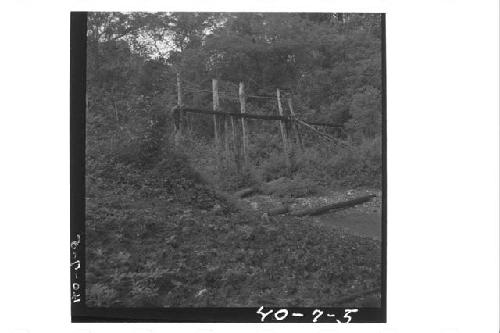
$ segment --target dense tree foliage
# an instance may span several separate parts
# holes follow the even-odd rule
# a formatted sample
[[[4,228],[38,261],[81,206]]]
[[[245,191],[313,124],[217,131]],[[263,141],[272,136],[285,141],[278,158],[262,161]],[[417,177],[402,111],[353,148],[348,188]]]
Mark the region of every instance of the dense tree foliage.
[[[298,104],[297,112],[315,119],[333,121],[342,124],[349,122],[349,128],[372,136],[380,133],[380,124],[356,119],[360,117],[366,120],[380,118],[381,108],[381,48],[379,14],[293,14],[271,13],[260,14],[248,13],[166,13],[158,14],[90,13],[89,18],[88,49],[89,97],[90,106],[98,105],[104,108],[101,116],[114,119],[116,129],[134,123],[126,129],[132,132],[139,119],[155,120],[157,113],[168,109],[174,102],[175,87],[174,82],[176,72],[181,72],[187,87],[210,90],[212,77],[227,82],[227,88],[236,94],[235,86],[241,81],[245,82],[248,94],[271,95],[279,88],[292,92]],[[186,103],[209,106],[211,94],[194,93],[186,89]],[[255,107],[263,107],[263,101],[254,100]],[[268,108],[263,108],[262,112],[273,112]],[[140,112],[148,112],[142,118]]]

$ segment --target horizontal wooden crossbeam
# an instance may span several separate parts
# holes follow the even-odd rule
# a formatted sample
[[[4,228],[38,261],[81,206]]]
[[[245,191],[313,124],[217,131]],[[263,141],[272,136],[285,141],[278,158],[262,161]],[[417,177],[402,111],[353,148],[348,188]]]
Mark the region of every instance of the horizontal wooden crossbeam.
[[[182,107],[182,111],[190,113],[207,114],[213,115],[230,116],[241,118],[253,119],[270,120],[282,120],[286,121],[291,119],[288,117],[284,117],[277,115],[263,115],[243,113],[231,112],[227,112],[207,110],[188,108]]]
[[[227,112],[208,110],[198,109],[194,108],[182,107],[182,112],[204,114],[211,115],[230,116],[240,118],[252,119],[267,120],[272,120],[291,121],[295,119],[287,116],[274,115],[252,114],[247,113]],[[342,128],[343,126],[336,124],[331,123],[315,122],[306,122],[307,124],[317,126],[322,126],[338,128]]]

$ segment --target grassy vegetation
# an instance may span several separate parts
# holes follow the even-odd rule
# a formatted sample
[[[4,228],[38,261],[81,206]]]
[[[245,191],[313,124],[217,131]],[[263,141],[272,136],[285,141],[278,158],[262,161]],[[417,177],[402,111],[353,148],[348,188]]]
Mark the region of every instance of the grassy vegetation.
[[[91,163],[87,177],[87,202],[86,249],[87,253],[86,290],[87,306],[123,306],[130,307],[153,306],[252,306],[269,305],[292,306],[326,306],[335,304],[335,299],[346,294],[380,286],[380,243],[373,240],[346,235],[339,232],[321,230],[299,219],[286,218],[282,220],[264,221],[250,212],[239,210],[215,192],[187,163],[187,158],[171,151],[165,151],[162,158],[137,168],[130,160],[127,164],[114,161],[107,163]]]
[[[250,165],[241,172],[237,170],[232,159],[226,161],[223,154],[219,155],[223,161],[217,166],[217,153],[212,142],[189,135],[184,138],[183,145],[190,162],[206,179],[211,180],[211,184],[221,190],[228,191],[234,191],[240,188],[251,186],[259,186],[270,181],[284,177],[292,179],[275,190],[279,197],[289,192],[292,196],[305,196],[317,193],[322,188],[354,188],[363,187],[382,188],[382,151],[381,138],[367,139],[341,146],[318,142],[308,145],[303,151],[296,149],[291,154],[291,169],[287,168],[284,155],[281,146],[272,144],[279,136],[267,134],[269,145],[262,147],[258,144],[251,145],[251,149],[259,149],[260,154],[250,150]],[[258,137],[253,141],[260,142]]]

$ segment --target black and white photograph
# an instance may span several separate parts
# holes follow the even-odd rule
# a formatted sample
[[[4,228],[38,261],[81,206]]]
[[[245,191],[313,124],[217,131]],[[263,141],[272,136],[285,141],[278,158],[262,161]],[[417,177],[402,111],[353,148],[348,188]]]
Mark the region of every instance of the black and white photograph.
[[[279,0],[217,1],[114,0],[24,1],[0,1],[2,34],[0,120],[0,259],[2,270],[0,289],[0,331],[11,333],[243,333],[260,332],[439,333],[500,332],[500,5],[498,1],[446,0],[309,0],[305,2]]]
[[[346,308],[348,313],[296,313],[324,322],[345,322],[355,318],[360,308],[378,308],[382,322],[384,310],[384,131],[383,14],[327,13],[88,12],[86,44],[85,235],[84,299],[78,300],[90,308],[251,308],[255,318],[275,307],[273,320],[283,320],[288,314],[276,310],[291,308]]]

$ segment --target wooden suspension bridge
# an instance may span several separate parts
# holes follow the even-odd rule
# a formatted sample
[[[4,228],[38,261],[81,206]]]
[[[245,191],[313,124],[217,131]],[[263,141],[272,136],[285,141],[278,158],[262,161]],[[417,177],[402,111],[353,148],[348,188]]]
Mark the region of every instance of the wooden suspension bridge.
[[[281,135],[283,150],[287,167],[291,166],[290,154],[293,149],[303,150],[302,128],[308,129],[324,139],[337,144],[346,145],[345,142],[318,129],[317,127],[335,128],[343,134],[343,126],[327,122],[307,121],[297,116],[294,110],[291,94],[285,94],[288,106],[288,113],[285,114],[282,104],[282,92],[276,88],[276,96],[259,96],[251,95],[252,98],[276,98],[278,113],[274,115],[247,113],[246,108],[246,101],[245,86],[243,82],[239,82],[238,97],[240,108],[239,112],[229,112],[221,109],[219,102],[219,82],[216,78],[212,80],[212,109],[202,109],[185,106],[183,102],[183,88],[180,74],[177,73],[177,104],[172,110],[174,122],[174,138],[175,145],[179,145],[180,139],[185,135],[187,126],[186,114],[195,114],[212,115],[213,119],[214,137],[218,156],[223,150],[228,157],[232,152],[239,169],[242,165],[239,157],[243,156],[243,165],[248,165],[248,131],[247,120],[278,121]],[[242,135],[237,135],[238,131]]]

